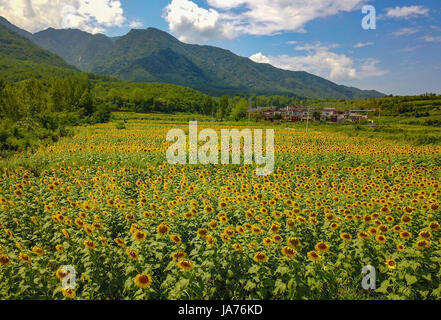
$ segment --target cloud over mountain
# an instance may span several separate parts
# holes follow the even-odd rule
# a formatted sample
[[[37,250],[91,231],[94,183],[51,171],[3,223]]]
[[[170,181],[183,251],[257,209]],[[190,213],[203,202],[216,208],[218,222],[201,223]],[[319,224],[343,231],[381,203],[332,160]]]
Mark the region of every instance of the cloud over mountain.
[[[3,16],[16,25],[31,32],[39,31],[50,27],[57,28],[77,28],[88,32],[95,33],[104,32],[107,28],[114,27],[121,27],[126,21],[120,0],[38,0],[33,1],[29,0],[0,0],[0,16]]]
[[[388,72],[378,67],[380,61],[375,59],[366,59],[356,62],[351,58],[344,54],[340,54],[330,51],[339,45],[325,45],[321,43],[314,43],[296,46],[294,50],[306,52],[305,53],[293,56],[289,55],[270,56],[268,57],[259,52],[249,58],[257,63],[268,63],[282,69],[291,70],[301,70],[315,74],[336,81],[345,81],[385,75]]]
[[[364,0],[337,0],[333,1],[321,0],[307,1],[299,0],[207,0],[209,9],[202,8],[192,0],[172,0],[164,10],[164,17],[168,23],[171,31],[179,36],[181,40],[192,42],[204,40],[224,38],[231,39],[243,34],[254,35],[273,35],[284,31],[299,32],[305,32],[305,27],[307,23],[315,19],[335,15],[341,12],[348,12],[359,8]]]

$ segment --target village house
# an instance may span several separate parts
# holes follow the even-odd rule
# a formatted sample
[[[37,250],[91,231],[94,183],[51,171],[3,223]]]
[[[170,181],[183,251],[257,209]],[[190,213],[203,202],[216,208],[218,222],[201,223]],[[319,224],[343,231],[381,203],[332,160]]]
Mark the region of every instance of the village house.
[[[347,118],[349,121],[356,122],[367,121],[368,119],[368,115],[366,114],[373,111],[370,110],[352,110],[348,112]]]
[[[343,123],[346,121],[358,122],[363,121],[367,121],[368,117],[367,113],[372,112],[371,110],[356,110],[346,111],[333,108],[314,109],[296,105],[292,105],[278,110],[276,107],[259,107],[249,110],[250,113],[263,112],[263,119],[272,121],[277,120],[283,120],[288,122],[311,121],[319,121],[335,123]]]

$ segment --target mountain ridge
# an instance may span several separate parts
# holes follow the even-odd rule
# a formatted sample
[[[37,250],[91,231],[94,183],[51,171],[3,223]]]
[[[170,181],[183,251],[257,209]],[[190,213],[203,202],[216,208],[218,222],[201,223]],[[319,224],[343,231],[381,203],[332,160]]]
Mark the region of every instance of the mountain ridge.
[[[76,29],[55,29],[51,28],[32,34],[20,31],[38,46],[60,56],[68,63],[82,71],[120,78],[124,80],[136,82],[157,82],[175,84],[192,88],[213,95],[231,94],[288,95],[310,98],[355,99],[385,96],[376,90],[363,90],[336,84],[326,79],[301,71],[292,71],[280,69],[268,64],[259,64],[246,57],[239,56],[228,50],[208,45],[186,44],[164,31],[151,27],[146,29],[133,29],[123,36],[111,38],[101,34],[92,34]],[[17,28],[3,18],[0,23],[9,28]]]
[[[35,76],[41,76],[44,74],[61,75],[60,76],[70,75],[78,71],[76,68],[68,64],[60,57],[48,51],[41,48],[25,37],[0,24],[0,70],[1,74],[6,80],[19,81]]]

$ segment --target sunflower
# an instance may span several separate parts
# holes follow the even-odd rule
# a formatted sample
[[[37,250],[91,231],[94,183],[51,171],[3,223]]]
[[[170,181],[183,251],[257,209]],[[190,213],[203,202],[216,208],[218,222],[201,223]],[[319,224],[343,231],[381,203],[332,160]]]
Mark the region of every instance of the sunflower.
[[[437,222],[432,222],[429,224],[429,228],[433,231],[436,231],[440,229],[440,224]]]
[[[170,230],[170,226],[166,223],[161,223],[157,228],[157,233],[161,236],[167,235],[168,234]]]
[[[254,235],[258,235],[262,233],[262,231],[258,226],[254,225],[253,225],[251,230]]]
[[[246,231],[245,230],[242,226],[238,226],[237,225],[236,230],[240,235],[244,235]]]
[[[179,245],[182,244],[182,240],[180,236],[176,235],[171,235],[170,238],[170,240],[174,243]]]
[[[397,246],[396,246],[398,251],[403,252],[405,250],[405,246],[402,244],[397,244]]]
[[[15,244],[18,249],[23,250],[22,245],[18,242],[15,243]]]
[[[240,244],[236,243],[237,244],[233,244],[232,247],[238,252],[243,252],[243,248]]]
[[[265,246],[271,246],[272,242],[273,242],[271,238],[266,237],[266,239],[265,237],[262,241]]]
[[[227,227],[224,231],[224,232],[228,237],[232,238],[235,234],[235,228],[232,226]]]
[[[404,231],[400,233],[400,238],[406,240],[411,238],[412,236],[412,234],[411,233],[407,231]]]
[[[36,217],[34,216],[33,216],[30,218],[32,222],[36,225],[38,225],[38,221]]]
[[[416,243],[416,247],[419,249],[429,248],[431,246],[431,242],[426,240],[421,240]]]
[[[430,232],[428,231],[423,231],[419,233],[419,237],[425,240],[430,240],[432,236]]]
[[[205,228],[200,228],[202,229],[198,229],[197,234],[197,236],[204,239],[206,238],[208,234],[208,230]]]
[[[352,236],[350,234],[346,233],[341,233],[340,236],[341,239],[345,241],[350,241],[352,240]]]
[[[85,240],[84,243],[83,243],[86,248],[90,250],[94,250],[96,246],[94,242],[90,240]]]
[[[66,229],[62,229],[61,231],[65,238],[68,239],[70,238],[70,236],[67,230]]]
[[[10,265],[10,261],[11,262],[9,257],[6,255],[0,255],[0,265],[5,266],[6,266]]]
[[[56,272],[56,277],[61,280],[63,280],[67,275],[68,277],[69,272],[63,269],[58,269]]]
[[[230,242],[231,239],[227,234],[223,233],[222,232],[221,237],[222,241],[226,243]]]
[[[387,261],[386,259],[386,264],[387,268],[392,269],[390,270],[396,269],[397,264],[395,260],[393,259],[388,259]]]
[[[177,265],[178,267],[183,270],[192,270],[194,268],[194,264],[189,260],[182,260],[177,263]]]
[[[363,217],[363,221],[366,223],[367,223],[371,222],[372,218],[371,215],[366,215]]]
[[[254,256],[254,261],[259,262],[257,263],[262,263],[268,261],[268,255],[267,257],[266,253],[262,252],[257,252]]]
[[[213,230],[217,229],[218,225],[218,222],[213,220],[211,222],[210,220],[209,227]]]
[[[67,289],[62,289],[62,294],[66,297],[71,299],[75,298],[76,294],[74,290],[70,288],[65,288]]]
[[[283,237],[277,234],[275,235],[273,235],[272,239],[275,243],[279,243],[283,242]]]
[[[107,239],[103,238],[105,237],[99,236],[99,239],[103,246],[108,246],[108,242]]]
[[[379,235],[376,236],[376,241],[381,244],[385,244],[387,240],[388,239],[384,236],[379,234]]]
[[[401,218],[401,221],[405,224],[407,224],[411,222],[412,220],[412,218],[411,217],[407,215],[403,215]]]
[[[84,226],[83,228],[87,235],[91,235],[93,233],[93,229],[89,226],[88,225],[84,225]]]
[[[172,254],[172,256],[173,260],[178,261],[184,259],[186,257],[186,253],[182,251],[178,251]]]
[[[127,255],[133,260],[137,260],[139,256],[139,255],[136,251],[132,249],[128,249],[126,252]]]
[[[291,248],[296,248],[300,246],[300,242],[298,238],[294,237],[290,238],[287,241],[288,246],[293,247]]]
[[[329,251],[329,245],[327,243],[323,242],[320,242],[315,245],[316,252],[317,251],[321,253],[325,253]]]
[[[286,224],[287,228],[292,229],[295,227],[295,220],[290,218],[291,219],[287,219],[286,222]]]
[[[45,254],[45,252],[42,248],[38,247],[33,247],[32,251],[39,256],[41,256]]]
[[[133,234],[133,238],[134,237],[136,241],[140,241],[140,242],[145,240],[146,238],[146,233],[141,231],[137,231]]]
[[[20,260],[21,260],[26,263],[31,263],[32,261],[30,257],[28,257],[30,256],[24,253],[20,253],[19,256]]]
[[[359,232],[357,236],[359,236],[357,237],[364,240],[369,238],[370,236],[370,234],[366,232],[362,231],[360,232]]]
[[[336,230],[338,227],[339,226],[337,222],[336,224],[335,222],[331,224],[330,227],[331,230]]]
[[[118,246],[123,247],[125,246],[125,241],[123,239],[119,238],[115,238],[114,241]]]
[[[141,273],[143,274],[139,274],[134,278],[134,282],[136,286],[142,289],[144,289],[151,286],[152,282],[152,278],[149,274]]]
[[[215,242],[215,238],[213,236],[209,235],[206,238],[206,244],[210,247],[212,247],[213,246]]]
[[[258,247],[257,243],[253,242],[252,242],[248,244],[248,247],[251,249],[256,249]]]
[[[281,228],[280,224],[276,223],[273,223],[269,231],[269,232],[274,233],[278,233],[280,230],[280,226]]]
[[[381,208],[380,211],[384,214],[389,214],[391,211],[389,207],[385,206]]]
[[[74,221],[74,222],[78,227],[82,228],[84,226],[84,222],[79,218],[76,218]]]
[[[63,252],[64,254],[64,247],[61,245],[56,245],[55,248],[57,252],[62,254]]]
[[[320,255],[315,251],[311,251],[307,253],[307,257],[312,261],[320,261],[321,259]]]
[[[293,258],[295,257],[297,253],[295,249],[291,248],[292,247],[285,246],[281,251],[283,255],[287,257],[288,258]]]

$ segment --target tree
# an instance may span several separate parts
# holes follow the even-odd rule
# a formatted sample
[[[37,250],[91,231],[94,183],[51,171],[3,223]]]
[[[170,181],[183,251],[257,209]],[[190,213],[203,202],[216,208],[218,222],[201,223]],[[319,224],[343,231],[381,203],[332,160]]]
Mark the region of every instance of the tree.
[[[3,107],[4,101],[5,91],[6,85],[6,81],[2,78],[0,78],[0,117],[4,116],[3,115],[4,105]]]
[[[84,110],[86,115],[89,116],[93,114],[94,110],[94,104],[93,99],[90,92],[89,88],[86,88],[81,96],[80,100],[79,101],[79,107]]]
[[[232,111],[231,117],[235,120],[238,121],[241,119],[246,117],[247,116],[248,106],[248,101],[245,99],[240,99],[235,105]]]
[[[219,104],[218,116],[221,120],[224,119],[227,114],[229,106],[229,99],[227,95],[225,95],[221,97]]]
[[[213,110],[213,101],[212,97],[208,96],[207,95],[204,99],[201,108],[202,106],[202,110],[201,110],[204,115],[211,115]]]

